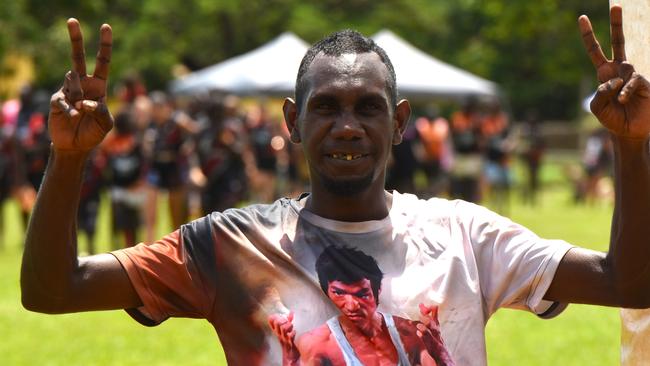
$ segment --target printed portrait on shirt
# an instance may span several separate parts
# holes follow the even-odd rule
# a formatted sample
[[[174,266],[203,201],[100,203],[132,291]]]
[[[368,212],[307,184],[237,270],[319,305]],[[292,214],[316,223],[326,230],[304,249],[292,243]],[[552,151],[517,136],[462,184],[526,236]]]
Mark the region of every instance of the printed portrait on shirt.
[[[315,269],[321,289],[338,310],[339,314],[331,318],[321,325],[297,336],[293,324],[294,316],[293,312],[286,314],[273,314],[269,316],[269,323],[282,348],[283,365],[356,365],[373,364],[416,365],[454,365],[444,344],[441,334],[436,305],[420,303],[420,320],[411,320],[378,311],[379,301],[384,274],[374,258],[357,249],[332,245],[325,248],[316,260]]]

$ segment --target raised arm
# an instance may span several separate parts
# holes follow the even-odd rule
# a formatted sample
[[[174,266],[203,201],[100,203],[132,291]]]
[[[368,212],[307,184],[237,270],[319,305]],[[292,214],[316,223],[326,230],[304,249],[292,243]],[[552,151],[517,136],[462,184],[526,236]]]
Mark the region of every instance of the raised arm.
[[[112,127],[113,121],[105,103],[107,81],[112,43],[112,29],[106,24],[101,27],[100,48],[97,55],[96,66],[93,75],[87,75],[82,34],[77,20],[69,19],[68,26],[72,48],[72,70],[66,74],[63,87],[52,96],[48,127],[52,142],[50,158],[27,231],[21,271],[22,304],[30,310],[48,313],[59,313],[92,310],[130,308],[140,306],[140,301],[125,272],[115,257],[109,254],[77,258],[76,220],[83,170],[90,150],[97,146]]]
[[[650,167],[648,145],[648,136],[650,132],[650,85],[644,77],[636,73],[633,66],[626,62],[624,37],[622,27],[622,10],[620,6],[613,6],[610,13],[613,60],[607,59],[594,35],[591,24],[586,16],[580,16],[579,23],[585,47],[596,69],[598,78],[601,83],[591,104],[591,110],[610,132],[615,152],[615,204],[611,232],[609,253],[599,253],[578,248],[570,250],[561,262],[554,279],[545,297],[549,300],[606,305],[633,308],[650,307]]]

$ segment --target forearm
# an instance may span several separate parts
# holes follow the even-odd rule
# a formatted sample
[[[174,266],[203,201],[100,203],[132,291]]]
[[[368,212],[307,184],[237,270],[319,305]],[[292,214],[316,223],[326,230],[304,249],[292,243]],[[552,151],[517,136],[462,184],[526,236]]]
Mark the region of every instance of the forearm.
[[[606,262],[618,296],[625,307],[643,307],[650,306],[650,231],[650,165],[650,155],[647,139],[624,139],[616,136],[612,136],[615,152],[615,204],[612,222],[610,248]]]
[[[52,149],[48,165],[27,230],[21,272],[21,287],[24,306],[34,310],[50,312],[56,310],[70,294],[75,272],[78,267],[76,236],[76,216],[85,163],[87,157],[87,153],[59,151]]]

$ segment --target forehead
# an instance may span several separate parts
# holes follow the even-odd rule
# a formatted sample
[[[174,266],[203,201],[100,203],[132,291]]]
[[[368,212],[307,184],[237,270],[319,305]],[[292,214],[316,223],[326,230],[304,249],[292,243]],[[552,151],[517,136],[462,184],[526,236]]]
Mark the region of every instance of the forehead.
[[[348,53],[337,56],[330,56],[320,53],[315,57],[305,75],[305,79],[307,83],[307,99],[316,94],[325,93],[363,92],[384,94],[387,99],[387,82],[390,76],[387,68],[381,60],[380,56],[374,52],[358,53]]]

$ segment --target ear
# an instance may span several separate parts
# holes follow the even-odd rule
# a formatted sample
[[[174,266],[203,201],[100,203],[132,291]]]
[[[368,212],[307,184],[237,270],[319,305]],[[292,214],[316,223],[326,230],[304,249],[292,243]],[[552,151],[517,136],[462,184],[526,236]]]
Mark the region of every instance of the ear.
[[[392,142],[393,145],[396,145],[402,142],[402,137],[404,133],[408,123],[411,113],[411,109],[410,104],[407,99],[402,99],[397,103],[394,114],[393,118],[395,123],[394,128]]]
[[[287,128],[290,133],[290,138],[291,142],[296,143],[301,143],[300,134],[298,127],[297,119],[298,115],[297,106],[295,102],[292,98],[285,98],[283,106],[283,112]]]

